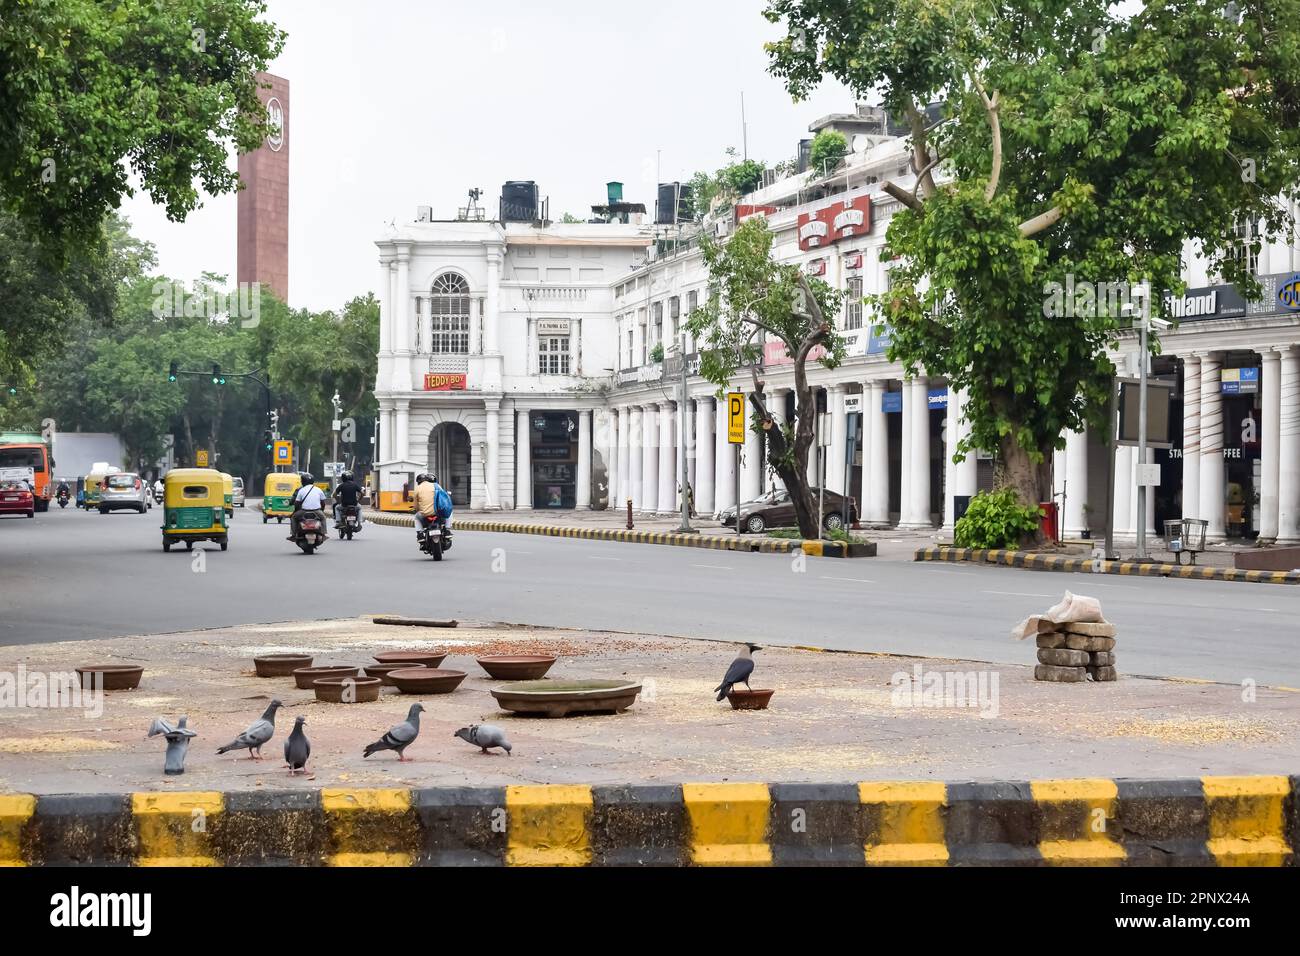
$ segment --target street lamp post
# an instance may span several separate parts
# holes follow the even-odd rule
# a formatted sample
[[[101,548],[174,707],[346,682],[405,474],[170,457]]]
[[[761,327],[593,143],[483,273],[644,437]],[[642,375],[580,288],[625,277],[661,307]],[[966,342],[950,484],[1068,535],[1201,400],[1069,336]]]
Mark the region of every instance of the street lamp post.
[[[338,460],[338,446],[341,427],[340,415],[341,411],[341,401],[339,393],[336,391],[331,399],[334,413],[332,423],[332,451],[331,460],[336,467]],[[338,483],[337,467],[331,481],[331,489],[336,488]]]

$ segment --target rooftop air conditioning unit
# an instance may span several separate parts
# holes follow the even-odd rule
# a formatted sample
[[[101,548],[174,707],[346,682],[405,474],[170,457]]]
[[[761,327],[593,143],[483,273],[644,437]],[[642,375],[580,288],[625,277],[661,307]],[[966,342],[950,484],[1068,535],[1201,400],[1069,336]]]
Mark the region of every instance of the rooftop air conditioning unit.
[[[427,205],[417,206],[417,222],[432,222],[432,207]]]

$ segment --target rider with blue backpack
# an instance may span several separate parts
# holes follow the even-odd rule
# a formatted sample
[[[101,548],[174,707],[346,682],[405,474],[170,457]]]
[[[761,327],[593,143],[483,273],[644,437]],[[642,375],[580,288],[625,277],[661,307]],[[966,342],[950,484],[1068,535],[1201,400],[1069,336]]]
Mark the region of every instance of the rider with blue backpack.
[[[450,537],[450,520],[453,508],[451,497],[448,492],[439,485],[435,477],[427,473],[420,473],[416,478],[416,486],[413,502],[417,535],[431,524],[435,515],[442,519]]]

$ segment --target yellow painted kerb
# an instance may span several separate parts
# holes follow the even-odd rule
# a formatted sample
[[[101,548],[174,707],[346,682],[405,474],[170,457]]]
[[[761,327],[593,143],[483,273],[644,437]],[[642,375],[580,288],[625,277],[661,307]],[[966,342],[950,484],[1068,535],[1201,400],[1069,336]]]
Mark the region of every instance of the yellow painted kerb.
[[[1209,819],[1208,849],[1220,866],[1282,866],[1288,862],[1293,852],[1285,840],[1284,805],[1290,790],[1288,778],[1281,776],[1264,776],[1242,777],[1219,776],[1202,778]]]
[[[210,853],[210,833],[216,816],[224,810],[224,796],[219,792],[178,792],[174,793],[132,793],[132,811],[139,839],[137,866],[215,866],[219,863]]]
[[[375,788],[363,789],[327,788],[322,790],[322,807],[325,812],[333,843],[340,851],[330,855],[326,864],[337,867],[403,867],[412,865],[411,855],[401,852],[379,851],[367,852],[361,848],[370,840],[369,831],[364,823],[365,818],[355,814],[404,814],[411,808],[410,790],[395,788]]]
[[[1127,857],[1123,847],[1118,841],[1119,828],[1115,820],[1118,789],[1113,780],[1101,778],[1031,781],[1031,792],[1042,814],[1042,829],[1039,850],[1043,860],[1052,865],[1118,865]]]
[[[23,828],[34,812],[36,804],[35,796],[26,794],[0,795],[0,866],[25,866],[22,856],[21,837]]]
[[[691,830],[691,859],[695,865],[771,865],[772,859],[771,848],[767,841],[770,795],[767,785],[758,783],[722,783],[718,784],[683,784],[683,796]]]
[[[593,805],[592,789],[585,785],[541,785],[537,786],[510,786],[505,789],[508,824],[507,864],[517,866],[578,866],[590,864],[591,858],[589,820]]]
[[[946,805],[946,785],[934,782],[861,782],[859,786],[859,802],[871,811],[872,825],[864,847],[867,865],[944,866],[948,860],[942,811]]]

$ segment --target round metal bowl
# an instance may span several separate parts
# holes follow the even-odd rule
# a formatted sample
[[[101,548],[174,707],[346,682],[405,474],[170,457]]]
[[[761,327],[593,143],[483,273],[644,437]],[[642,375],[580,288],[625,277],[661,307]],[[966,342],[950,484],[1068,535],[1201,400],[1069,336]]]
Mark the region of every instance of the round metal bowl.
[[[317,679],[314,684],[316,700],[333,703],[356,703],[373,702],[379,699],[382,682],[379,677],[327,677]]]
[[[294,671],[300,668],[310,667],[313,662],[313,656],[304,654],[284,653],[254,656],[256,675],[262,678],[292,677]]]
[[[775,689],[763,689],[747,690],[733,689],[728,695],[728,699],[733,709],[738,710],[766,710],[770,701]]]
[[[335,665],[328,666],[306,667],[295,669],[292,673],[295,679],[296,685],[299,689],[312,690],[314,681],[320,678],[331,677],[357,677],[361,668],[355,666]]]
[[[126,690],[138,688],[144,669],[142,665],[88,665],[75,668],[84,689],[109,690]]]
[[[384,686],[397,686],[386,676],[394,670],[405,669],[421,669],[422,665],[414,665],[407,663],[384,663],[380,664],[367,664],[364,668],[365,675],[380,678]]]
[[[388,672],[387,677],[402,694],[445,694],[453,692],[468,675],[462,671],[422,667],[409,667]]]
[[[439,668],[448,655],[448,651],[426,650],[424,651],[402,651],[386,652],[374,655],[374,659],[381,664],[389,663],[400,664],[407,666],[423,666],[429,668]]]
[[[519,714],[558,717],[573,713],[620,713],[632,706],[642,686],[639,682],[585,679],[564,681],[544,680],[514,683],[507,687],[492,688],[490,692],[503,709]]]
[[[538,680],[545,676],[557,658],[549,655],[491,655],[476,658],[477,662],[491,678],[505,681]]]

